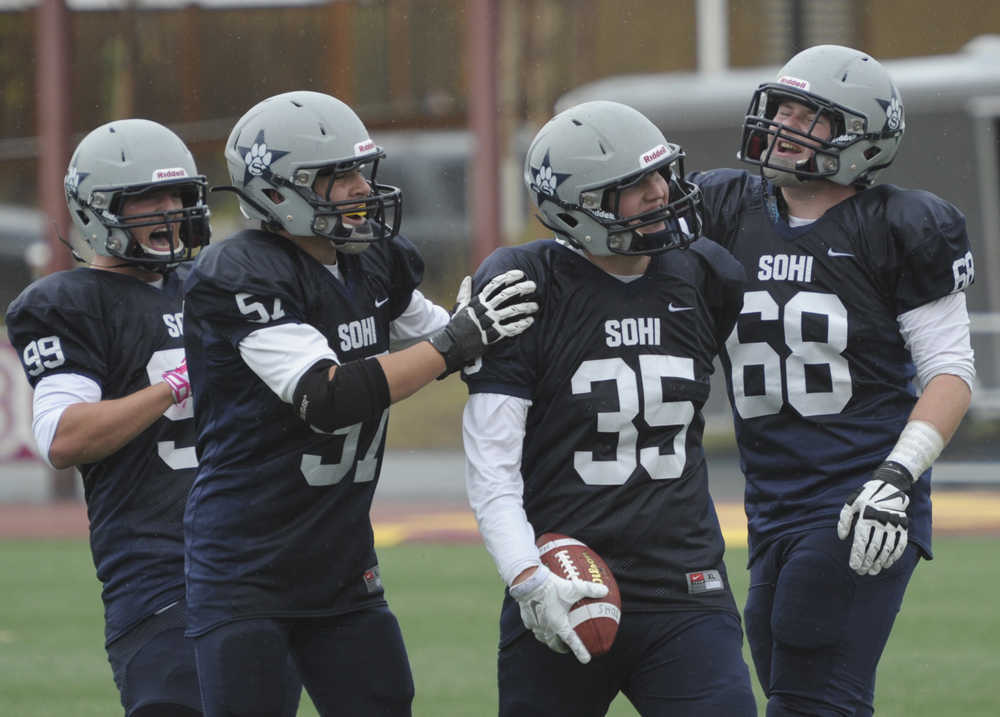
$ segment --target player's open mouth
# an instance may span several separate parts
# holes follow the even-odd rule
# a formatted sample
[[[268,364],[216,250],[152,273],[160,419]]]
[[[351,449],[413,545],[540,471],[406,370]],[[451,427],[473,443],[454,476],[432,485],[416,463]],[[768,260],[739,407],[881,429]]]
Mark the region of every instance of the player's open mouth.
[[[173,230],[163,227],[155,230],[150,234],[147,240],[148,248],[154,251],[168,253],[174,245],[175,240]]]
[[[776,147],[777,154],[800,154],[806,151],[806,148],[798,144],[784,140],[778,139]]]

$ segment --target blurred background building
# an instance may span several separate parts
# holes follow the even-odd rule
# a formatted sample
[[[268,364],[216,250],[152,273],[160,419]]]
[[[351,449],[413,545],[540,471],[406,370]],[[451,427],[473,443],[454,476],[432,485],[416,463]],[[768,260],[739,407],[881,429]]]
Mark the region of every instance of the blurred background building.
[[[352,105],[388,154],[379,177],[405,190],[403,232],[417,243],[428,262],[427,294],[447,306],[458,280],[494,246],[543,236],[525,200],[520,171],[528,140],[558,106],[599,97],[627,102],[645,112],[688,151],[688,169],[735,165],[742,118],[754,88],[795,52],[812,44],[835,43],[859,47],[885,62],[899,83],[907,111],[907,133],[897,162],[881,180],[934,191],[966,211],[977,260],[977,280],[969,294],[983,391],[977,392],[973,413],[949,453],[956,457],[1000,457],[1000,215],[1000,4],[990,0],[605,0],[197,0],[0,0],[0,303],[4,308],[33,275],[71,266],[71,259],[56,237],[70,238],[61,182],[73,146],[93,127],[119,117],[145,116],[170,126],[191,145],[200,168],[215,185],[228,183],[221,147],[234,121],[249,107],[268,95],[297,88],[329,92]],[[459,449],[459,409],[465,393],[458,380],[423,391],[395,409],[389,447]],[[0,356],[0,461],[29,456],[33,445],[22,425],[30,405],[17,362],[3,340]],[[239,226],[234,199],[212,195],[214,237],[223,238]],[[721,451],[729,444],[729,417],[720,382],[710,405]]]

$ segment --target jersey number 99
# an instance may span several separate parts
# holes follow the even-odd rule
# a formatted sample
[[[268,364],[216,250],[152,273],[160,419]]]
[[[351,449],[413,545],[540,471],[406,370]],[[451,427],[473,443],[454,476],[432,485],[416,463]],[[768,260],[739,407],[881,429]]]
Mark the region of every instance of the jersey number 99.
[[[33,377],[37,376],[47,369],[57,368],[65,363],[65,357],[63,353],[59,337],[55,336],[48,336],[31,341],[24,349],[22,359],[28,374]]]

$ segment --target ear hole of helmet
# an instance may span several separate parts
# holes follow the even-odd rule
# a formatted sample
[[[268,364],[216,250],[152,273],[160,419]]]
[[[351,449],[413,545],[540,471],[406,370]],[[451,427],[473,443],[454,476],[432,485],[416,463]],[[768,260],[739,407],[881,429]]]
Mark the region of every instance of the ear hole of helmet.
[[[866,159],[871,160],[882,152],[881,148],[877,146],[873,146],[866,149],[863,154]]]
[[[576,228],[578,222],[575,217],[568,213],[560,213],[556,216],[566,225],[571,228]]]
[[[266,188],[262,190],[263,192],[273,204],[278,205],[282,204],[286,201],[284,195],[277,190],[272,188]]]

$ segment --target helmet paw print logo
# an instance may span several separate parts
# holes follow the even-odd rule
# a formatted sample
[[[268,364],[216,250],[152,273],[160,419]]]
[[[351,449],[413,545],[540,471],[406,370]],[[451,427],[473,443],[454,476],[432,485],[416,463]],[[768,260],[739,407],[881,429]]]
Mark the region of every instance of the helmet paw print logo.
[[[903,107],[897,96],[893,96],[886,108],[886,129],[894,131],[903,127]]]
[[[552,168],[546,164],[538,170],[535,177],[535,183],[539,192],[551,195],[555,193],[556,185],[556,179],[553,175]]]
[[[261,142],[259,143],[254,143],[246,154],[244,160],[247,166],[247,171],[254,176],[261,176],[269,167],[273,159],[272,153],[268,151],[266,143]]]
[[[64,181],[66,192],[74,196],[77,196],[79,184],[89,173],[80,173],[76,166],[70,166]]]
[[[236,146],[237,154],[243,158],[244,166],[243,186],[247,185],[254,177],[260,177],[269,182],[272,174],[271,165],[289,153],[288,151],[269,148],[264,136],[264,131],[260,130],[250,146]]]
[[[545,196],[552,197],[556,197],[556,191],[559,185],[571,175],[568,173],[559,173],[552,170],[548,151],[546,153],[539,167],[531,167],[531,180],[530,189],[536,193],[537,201],[536,203],[540,205]]]

